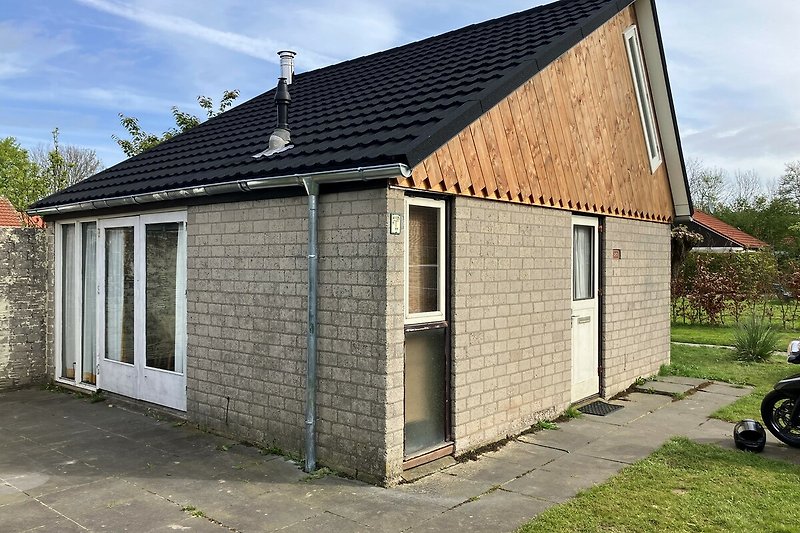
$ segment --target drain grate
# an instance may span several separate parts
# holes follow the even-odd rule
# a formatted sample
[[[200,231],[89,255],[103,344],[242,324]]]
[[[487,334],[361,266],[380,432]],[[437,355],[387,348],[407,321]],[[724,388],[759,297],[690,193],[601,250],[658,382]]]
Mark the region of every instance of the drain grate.
[[[623,406],[608,403],[598,400],[578,408],[579,411],[585,414],[600,416],[605,416],[619,409],[623,409]]]

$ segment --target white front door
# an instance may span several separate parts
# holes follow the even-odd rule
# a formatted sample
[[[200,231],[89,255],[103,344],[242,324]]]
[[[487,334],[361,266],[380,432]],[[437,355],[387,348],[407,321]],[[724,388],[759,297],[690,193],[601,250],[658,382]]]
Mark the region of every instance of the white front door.
[[[571,312],[572,377],[571,400],[574,402],[599,393],[599,339],[598,270],[598,220],[593,218],[574,216],[572,222],[572,299]]]
[[[186,362],[186,234],[185,213],[166,213],[99,221],[98,260],[98,342],[100,365],[98,376],[98,388],[181,410],[186,410]]]

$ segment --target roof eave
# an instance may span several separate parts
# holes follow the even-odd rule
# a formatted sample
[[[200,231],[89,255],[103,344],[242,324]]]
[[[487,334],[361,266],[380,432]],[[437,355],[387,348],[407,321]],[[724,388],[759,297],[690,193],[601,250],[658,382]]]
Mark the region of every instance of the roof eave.
[[[167,201],[178,201],[191,198],[206,197],[273,188],[303,186],[306,179],[320,184],[343,183],[362,181],[369,181],[412,176],[409,167],[402,162],[383,165],[351,168],[339,170],[304,173],[239,180],[212,185],[178,188],[159,192],[128,195],[105,199],[84,201],[32,209],[27,212],[32,215],[49,216],[90,211],[109,208],[145,205]]]
[[[658,16],[654,0],[636,0],[634,4],[647,71],[653,97],[660,138],[662,143],[663,158],[666,165],[673,201],[675,221],[686,221],[690,219],[694,211],[689,188],[672,93],[670,85]]]

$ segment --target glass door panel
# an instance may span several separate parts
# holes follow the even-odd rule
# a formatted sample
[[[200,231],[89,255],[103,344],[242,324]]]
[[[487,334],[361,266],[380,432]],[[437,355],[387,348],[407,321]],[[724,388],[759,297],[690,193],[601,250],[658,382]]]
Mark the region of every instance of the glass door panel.
[[[66,224],[61,226],[61,280],[61,369],[60,377],[65,379],[74,380],[77,361],[76,347],[77,323],[77,317],[75,311],[76,290],[75,281],[76,277],[75,264],[75,224]]]
[[[145,238],[145,294],[146,316],[145,363],[147,367],[171,371],[176,371],[176,320],[178,259],[177,255],[180,224],[175,222],[146,225]]]
[[[131,364],[134,362],[134,227],[110,227],[105,230],[105,350],[104,357],[108,360]]]
[[[97,224],[93,222],[81,223],[81,235],[82,251],[81,255],[82,277],[82,336],[81,340],[82,360],[81,381],[88,384],[96,384],[96,306],[97,296],[96,256]]]
[[[405,456],[411,456],[439,446],[446,440],[446,372],[445,339],[446,329],[441,328],[406,333],[405,338]]]

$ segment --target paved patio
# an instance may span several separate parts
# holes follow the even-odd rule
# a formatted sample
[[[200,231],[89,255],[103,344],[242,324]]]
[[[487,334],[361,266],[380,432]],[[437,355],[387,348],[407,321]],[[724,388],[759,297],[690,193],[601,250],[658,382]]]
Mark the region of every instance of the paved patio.
[[[0,394],[0,531],[276,531],[492,531],[511,531],[548,507],[571,498],[578,491],[601,482],[633,462],[644,457],[674,434],[683,434],[697,440],[733,447],[730,424],[706,418],[711,412],[750,391],[716,383],[677,402],[664,395],[634,393],[619,403],[625,407],[605,417],[587,416],[562,424],[560,429],[524,435],[495,452],[486,453],[476,461],[447,464],[411,483],[385,489],[333,476],[310,480],[292,461],[167,421],[161,421],[107,402],[92,403],[87,399],[59,392],[31,390]],[[800,454],[770,439],[765,454],[798,462]],[[679,378],[668,383],[693,387]]]

